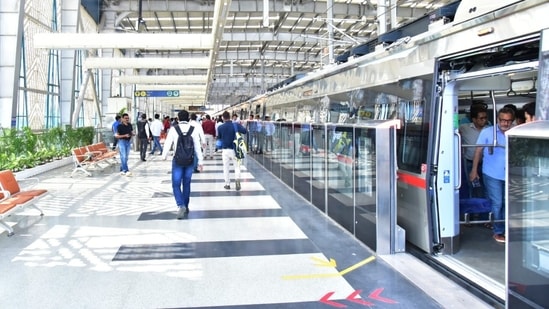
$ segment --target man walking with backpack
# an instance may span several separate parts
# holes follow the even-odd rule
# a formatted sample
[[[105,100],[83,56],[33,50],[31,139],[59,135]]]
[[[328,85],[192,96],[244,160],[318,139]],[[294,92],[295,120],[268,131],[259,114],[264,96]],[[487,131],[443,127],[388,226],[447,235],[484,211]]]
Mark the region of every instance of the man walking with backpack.
[[[190,187],[192,176],[194,169],[194,158],[198,158],[198,170],[202,171],[202,165],[203,157],[200,142],[199,133],[188,123],[189,119],[189,113],[185,110],[181,110],[178,114],[179,123],[175,125],[168,132],[162,153],[162,159],[165,161],[173,143],[174,151],[174,157],[172,161],[172,187],[175,200],[178,208],[177,219],[182,219],[189,210],[189,204],[191,188]]]
[[[237,123],[232,123],[229,112],[225,111],[222,115],[224,122],[218,129],[219,138],[222,142],[222,154],[223,168],[225,184],[224,188],[228,190],[230,189],[229,165],[232,160],[235,171],[235,177],[236,189],[238,192],[241,188],[240,179],[240,159],[236,159],[235,148],[236,146],[234,142],[236,137],[236,132],[246,134],[247,132],[243,126]]]

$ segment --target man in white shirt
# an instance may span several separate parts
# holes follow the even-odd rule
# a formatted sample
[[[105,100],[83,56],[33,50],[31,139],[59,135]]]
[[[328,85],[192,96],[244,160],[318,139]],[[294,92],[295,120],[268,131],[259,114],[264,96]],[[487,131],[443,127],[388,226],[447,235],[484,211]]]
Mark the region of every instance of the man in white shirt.
[[[159,150],[161,155],[163,150],[161,145],[160,142],[160,136],[163,129],[163,125],[159,118],[160,118],[160,114],[155,114],[154,117],[155,118],[152,122],[150,126],[151,134],[152,132],[153,142],[153,147],[150,153],[148,154],[153,155],[158,147]]]
[[[190,114],[190,119],[189,124],[195,127],[194,131],[198,132],[201,149],[204,149],[206,146],[206,140],[202,126],[197,120],[197,116],[194,112]],[[197,159],[195,156],[194,170],[195,174],[200,172],[197,168],[198,164]]]
[[[172,187],[175,200],[178,208],[177,219],[183,219],[185,215],[189,212],[190,188],[193,172],[195,168],[193,164],[186,166],[180,166],[173,159],[172,164]],[[175,155],[177,148],[177,143],[179,136],[177,130],[173,130],[169,130],[166,139],[165,146],[162,153],[162,159],[166,160],[168,154],[173,143]],[[201,171],[203,167],[202,164],[203,158],[200,141],[199,134],[195,127],[191,135],[193,139],[195,154],[195,159],[197,162],[197,169]],[[185,110],[181,110],[178,114],[178,118],[180,121],[177,125],[181,128],[182,133],[186,133],[190,129],[190,125],[187,121],[189,120],[189,113]]]

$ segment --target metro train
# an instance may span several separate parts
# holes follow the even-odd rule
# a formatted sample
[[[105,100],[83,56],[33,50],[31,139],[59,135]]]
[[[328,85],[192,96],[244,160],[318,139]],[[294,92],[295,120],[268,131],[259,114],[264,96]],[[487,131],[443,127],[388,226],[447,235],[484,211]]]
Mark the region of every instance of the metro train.
[[[426,31],[415,35],[394,38],[390,41],[380,41],[372,52],[303,76],[289,84],[225,109],[245,120],[250,115],[269,115],[271,119],[284,122],[322,124],[326,123],[359,124],[373,120],[400,119],[400,127],[397,131],[397,201],[398,225],[405,229],[408,247],[441,269],[445,269],[469,282],[482,293],[500,302],[505,298],[505,245],[494,242],[488,229],[481,224],[470,225],[460,212],[460,194],[468,185],[462,165],[463,149],[474,146],[462,144],[458,127],[461,122],[466,122],[472,103],[487,105],[490,123],[496,124],[496,111],[508,103],[518,107],[537,100],[537,118],[546,119],[549,102],[549,29],[549,2],[542,0],[516,1],[470,1],[462,0],[453,17],[433,20]]]

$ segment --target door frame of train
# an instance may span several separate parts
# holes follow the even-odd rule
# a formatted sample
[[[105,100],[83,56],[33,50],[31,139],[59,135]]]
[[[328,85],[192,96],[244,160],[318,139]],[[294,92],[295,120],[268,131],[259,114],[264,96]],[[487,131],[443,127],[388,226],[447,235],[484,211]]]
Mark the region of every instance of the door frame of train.
[[[433,166],[435,166],[435,176],[431,184],[436,205],[441,241],[443,245],[442,252],[448,254],[455,254],[460,250],[459,193],[460,185],[467,185],[461,183],[462,156],[461,147],[461,138],[458,131],[459,125],[458,96],[460,91],[506,91],[511,82],[508,74],[538,69],[538,61],[532,62],[515,64],[502,67],[491,68],[469,73],[444,72],[438,76],[442,79],[442,87],[439,117],[438,138],[439,143],[435,149],[437,157],[433,157]],[[496,113],[495,100],[492,107]]]

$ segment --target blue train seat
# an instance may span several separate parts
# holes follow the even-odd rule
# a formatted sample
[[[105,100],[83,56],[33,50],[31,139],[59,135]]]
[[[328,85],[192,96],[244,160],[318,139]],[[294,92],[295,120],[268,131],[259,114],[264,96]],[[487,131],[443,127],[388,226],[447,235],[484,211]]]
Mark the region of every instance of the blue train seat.
[[[466,171],[462,171],[462,184],[459,193],[460,221],[460,223],[465,224],[474,224],[493,223],[494,221],[493,216],[491,210],[491,201],[485,198],[472,197],[469,191],[468,178],[465,172]]]

